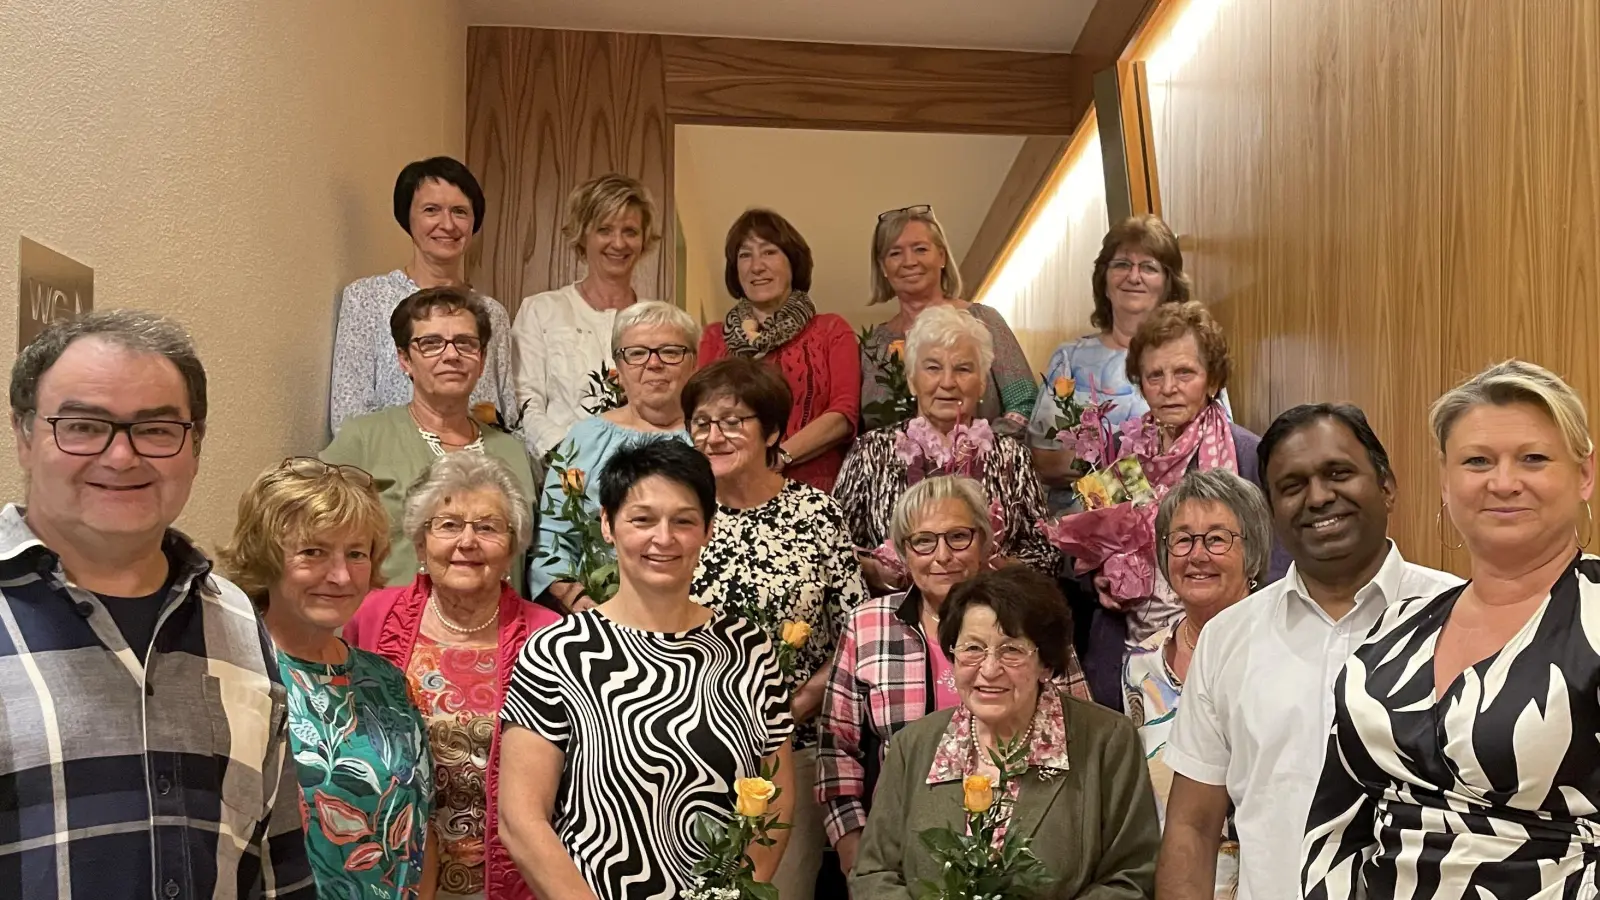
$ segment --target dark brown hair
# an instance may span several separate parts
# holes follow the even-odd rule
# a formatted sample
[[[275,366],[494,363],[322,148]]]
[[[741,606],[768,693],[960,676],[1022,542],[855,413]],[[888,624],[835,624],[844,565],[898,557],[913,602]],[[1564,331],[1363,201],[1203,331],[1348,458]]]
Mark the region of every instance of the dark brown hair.
[[[1162,346],[1191,334],[1195,337],[1206,372],[1209,396],[1215,397],[1225,388],[1231,373],[1231,358],[1223,330],[1202,304],[1195,301],[1161,305],[1143,322],[1131,341],[1126,359],[1126,372],[1129,382],[1136,385],[1140,384],[1141,358],[1145,351]]]
[[[813,259],[809,246],[797,229],[785,218],[770,209],[752,208],[741,215],[729,229],[725,244],[725,285],[731,297],[742,300],[744,294],[738,273],[738,255],[742,244],[753,235],[777,246],[787,258],[791,271],[792,290],[809,291],[812,283]]]
[[[1061,675],[1066,669],[1073,633],[1072,613],[1055,580],[1021,564],[1010,564],[994,570],[986,570],[953,588],[941,606],[937,637],[947,657],[952,658],[966,612],[973,607],[987,607],[993,611],[1001,629],[1008,637],[1029,639],[1037,646],[1040,662],[1054,675]]]
[[[1095,262],[1092,277],[1094,310],[1090,318],[1091,324],[1102,331],[1108,331],[1113,325],[1113,309],[1107,290],[1107,273],[1110,262],[1123,247],[1132,247],[1150,255],[1162,265],[1166,278],[1166,292],[1161,303],[1184,303],[1191,299],[1191,283],[1183,268],[1183,261],[1177,238],[1168,225],[1158,217],[1146,214],[1129,218],[1111,228],[1104,237],[1101,251]]]
[[[478,336],[486,351],[491,338],[491,327],[488,310],[483,301],[465,287],[442,286],[419,290],[401,301],[392,312],[390,318],[391,335],[397,348],[404,353],[408,349],[413,335],[413,323],[431,318],[435,314],[451,314],[465,309],[473,314]]]
[[[775,434],[783,440],[792,405],[792,392],[782,375],[773,364],[738,356],[722,359],[696,372],[686,384],[680,396],[686,428],[700,406],[722,397],[728,397],[749,407],[756,416],[761,428],[762,443]],[[777,462],[778,450],[776,446],[765,448],[769,466]]]

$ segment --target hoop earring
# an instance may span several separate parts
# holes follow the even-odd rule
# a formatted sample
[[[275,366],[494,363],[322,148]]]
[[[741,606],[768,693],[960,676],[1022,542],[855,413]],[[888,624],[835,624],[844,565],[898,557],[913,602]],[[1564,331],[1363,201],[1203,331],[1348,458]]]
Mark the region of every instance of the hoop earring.
[[[1441,502],[1440,510],[1436,515],[1436,529],[1442,546],[1448,550],[1459,550],[1464,548],[1464,538],[1460,544],[1452,545],[1445,538],[1445,529],[1443,515],[1447,508],[1445,503]]]
[[[1586,548],[1593,538],[1594,526],[1594,519],[1591,506],[1586,500],[1583,505],[1586,515],[1589,535],[1586,538],[1575,526],[1575,532],[1578,538],[1580,548]]]

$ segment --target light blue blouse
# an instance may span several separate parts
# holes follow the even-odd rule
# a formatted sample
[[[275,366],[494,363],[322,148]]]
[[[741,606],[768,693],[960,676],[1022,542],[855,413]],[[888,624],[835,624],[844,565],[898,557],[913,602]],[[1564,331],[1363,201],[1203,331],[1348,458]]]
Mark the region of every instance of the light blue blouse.
[[[616,424],[600,415],[575,423],[556,450],[564,457],[563,467],[581,469],[585,474],[585,510],[596,519],[600,517],[599,476],[604,466],[619,449],[635,442],[662,439],[676,439],[690,444],[688,431],[666,432],[643,432]],[[565,542],[556,536],[572,530],[567,523],[552,516],[541,514],[537,544],[530,556],[528,584],[528,596],[536,597],[576,565]],[[541,510],[560,505],[564,496],[557,467],[553,463],[546,469],[539,504]]]

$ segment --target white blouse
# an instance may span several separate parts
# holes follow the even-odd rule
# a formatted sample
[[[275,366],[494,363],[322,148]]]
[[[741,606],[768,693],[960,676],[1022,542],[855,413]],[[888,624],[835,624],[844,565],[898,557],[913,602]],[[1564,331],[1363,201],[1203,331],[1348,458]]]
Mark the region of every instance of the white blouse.
[[[540,458],[563,439],[573,424],[591,416],[584,404],[592,382],[589,376],[612,366],[611,335],[617,310],[596,311],[585,301],[574,283],[524,299],[512,327],[514,388],[522,417],[521,428],[530,451]]]

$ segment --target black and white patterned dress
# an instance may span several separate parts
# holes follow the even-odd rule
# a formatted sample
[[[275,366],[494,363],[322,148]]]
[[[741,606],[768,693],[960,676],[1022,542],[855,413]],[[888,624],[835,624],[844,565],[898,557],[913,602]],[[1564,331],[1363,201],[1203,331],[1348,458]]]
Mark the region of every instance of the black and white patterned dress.
[[[700,813],[731,814],[735,779],[759,774],[761,760],[781,749],[793,729],[773,647],[763,631],[744,618],[715,613],[708,623],[681,633],[647,632],[615,624],[595,608],[535,632],[517,661],[501,716],[509,723],[529,728],[564,751],[565,759],[552,825],[586,882],[601,900],[672,900],[691,884],[690,869],[705,853],[691,830]]]
[[[841,510],[827,493],[796,481],[788,481],[774,499],[743,511],[719,505],[710,540],[703,549],[690,593],[711,608],[759,619],[775,641],[784,622],[801,621],[813,628],[809,640],[795,655],[796,668],[790,687],[797,687],[830,662],[849,611],[866,598],[866,589]],[[815,742],[815,724],[810,722],[797,726],[795,744],[798,750]]]
[[[1464,671],[1434,702],[1434,653],[1437,641],[1462,588],[1392,606],[1339,676],[1335,689],[1335,717],[1327,757],[1307,826],[1302,874],[1305,898],[1395,898],[1399,900],[1528,900],[1532,898],[1595,898],[1600,857],[1600,558],[1577,557],[1541,607],[1501,651]]]

